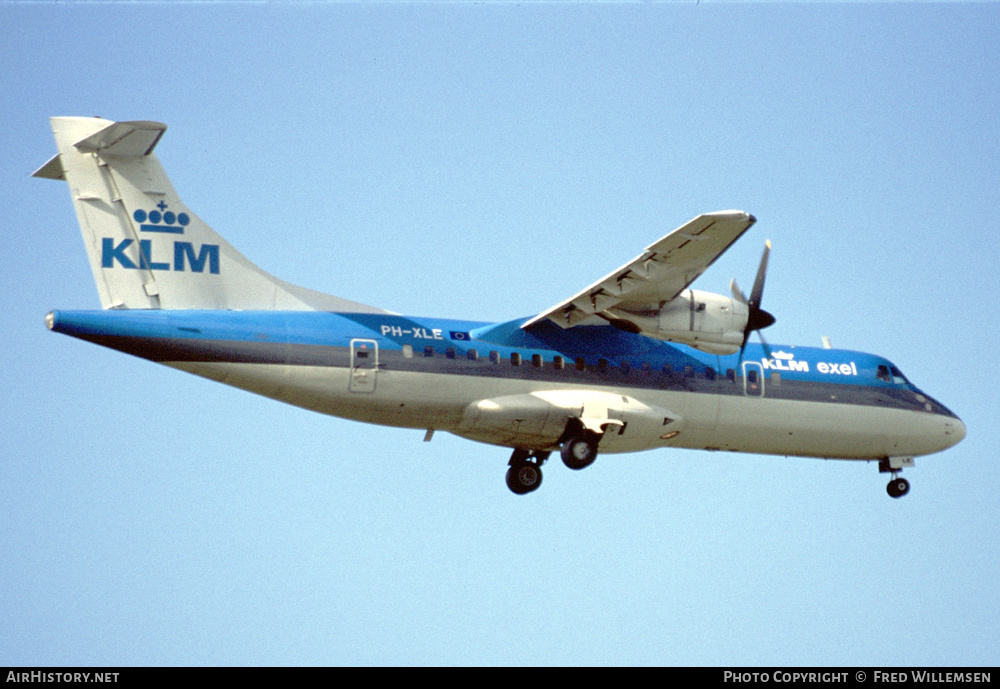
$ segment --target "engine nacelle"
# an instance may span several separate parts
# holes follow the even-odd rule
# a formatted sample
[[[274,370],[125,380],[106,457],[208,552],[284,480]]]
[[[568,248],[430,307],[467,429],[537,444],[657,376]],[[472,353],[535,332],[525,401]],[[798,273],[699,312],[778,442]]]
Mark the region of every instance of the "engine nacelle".
[[[642,334],[656,339],[682,343],[712,354],[723,355],[732,354],[740,350],[749,313],[747,305],[730,297],[694,290],[686,290],[661,308],[659,312],[647,314],[635,314],[612,309],[608,312],[620,316],[623,320],[637,327]]]

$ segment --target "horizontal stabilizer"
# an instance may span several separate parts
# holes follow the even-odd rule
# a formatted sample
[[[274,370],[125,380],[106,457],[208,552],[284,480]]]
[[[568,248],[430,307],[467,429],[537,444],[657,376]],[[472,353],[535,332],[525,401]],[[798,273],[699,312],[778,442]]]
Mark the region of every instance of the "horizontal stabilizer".
[[[59,180],[65,180],[65,172],[61,163],[60,154],[57,154],[32,174],[31,177]]]
[[[77,142],[74,146],[82,152],[97,152],[108,156],[131,157],[147,156],[151,153],[167,128],[166,124],[149,121],[133,121],[131,122],[116,122]]]

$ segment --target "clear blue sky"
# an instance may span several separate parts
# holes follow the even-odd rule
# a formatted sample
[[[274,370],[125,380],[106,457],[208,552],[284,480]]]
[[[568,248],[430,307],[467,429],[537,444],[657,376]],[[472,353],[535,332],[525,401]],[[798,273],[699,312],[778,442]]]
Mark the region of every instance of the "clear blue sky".
[[[995,4],[615,4],[21,3],[0,1],[0,401],[0,662],[18,665],[243,664],[823,664],[904,665],[998,664],[1000,620],[996,370],[1000,192],[1000,8]],[[952,451],[916,460],[910,496],[892,501],[875,464],[680,451],[604,456],[580,474],[550,462],[541,491],[519,499],[503,485],[508,452],[449,436],[382,428],[323,417],[46,331],[48,310],[99,307],[66,185],[27,176],[56,152],[46,118],[55,114],[159,120],[170,126],[157,151],[187,205],[263,268],[299,284],[407,314],[499,320],[534,314],[589,284],[697,213],[738,207],[758,216],[758,225],[698,281],[697,288],[725,293],[731,276],[749,287],[765,238],[774,241],[765,305],[779,320],[767,333],[773,343],[818,345],[823,334],[840,347],[880,353],[966,421],[969,437]]]

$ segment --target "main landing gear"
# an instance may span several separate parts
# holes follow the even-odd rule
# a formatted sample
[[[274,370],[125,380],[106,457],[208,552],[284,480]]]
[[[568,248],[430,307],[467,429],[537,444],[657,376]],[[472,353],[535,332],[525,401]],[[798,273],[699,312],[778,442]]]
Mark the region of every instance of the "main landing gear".
[[[509,462],[510,467],[506,474],[506,483],[511,491],[519,495],[526,494],[538,489],[541,484],[543,477],[541,467],[551,454],[546,451],[532,451],[520,449],[515,449]]]
[[[598,451],[599,436],[595,433],[590,431],[584,431],[567,439],[562,446],[561,455],[564,464],[571,469],[580,470],[592,464],[596,459]]]
[[[880,473],[891,473],[892,477],[886,488],[888,495],[894,498],[899,498],[907,494],[910,489],[910,484],[907,479],[899,477],[898,474],[904,466],[911,467],[915,465],[912,457],[894,457],[879,461],[879,469]]]
[[[509,462],[509,468],[506,474],[507,485],[512,492],[521,495],[532,492],[540,486],[542,481],[541,467],[550,456],[550,452],[546,451],[515,449]],[[574,470],[580,470],[592,464],[597,457],[600,435],[591,431],[583,430],[564,440],[560,454],[565,465]]]

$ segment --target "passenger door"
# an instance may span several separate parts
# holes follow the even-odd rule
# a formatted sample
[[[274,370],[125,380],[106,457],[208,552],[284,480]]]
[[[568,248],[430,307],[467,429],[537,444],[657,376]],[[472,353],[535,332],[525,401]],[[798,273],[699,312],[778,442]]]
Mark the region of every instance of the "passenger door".
[[[350,343],[350,368],[349,391],[356,393],[371,393],[375,392],[378,369],[378,345],[375,340],[365,339],[352,339]]]
[[[745,361],[742,365],[744,388],[744,394],[749,397],[764,397],[764,385],[763,366],[758,362],[753,362]]]

